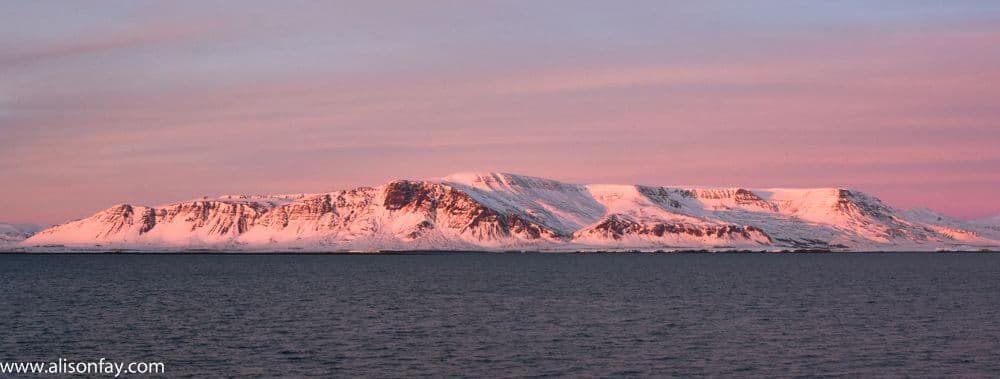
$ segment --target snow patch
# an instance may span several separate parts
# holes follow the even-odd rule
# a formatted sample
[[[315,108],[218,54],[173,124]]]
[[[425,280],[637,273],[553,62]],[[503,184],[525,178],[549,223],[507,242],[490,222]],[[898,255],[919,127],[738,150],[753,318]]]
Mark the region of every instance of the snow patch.
[[[751,249],[756,250],[820,249],[839,250],[963,250],[996,249],[1000,244],[1000,228],[953,219],[925,210],[897,211],[868,194],[840,188],[772,189],[667,187],[611,184],[572,184],[549,179],[505,173],[460,173],[433,180],[397,180],[378,187],[363,187],[326,193],[278,195],[228,195],[149,207],[120,204],[86,218],[41,231],[19,244],[31,250],[64,246],[69,249],[210,249],[248,251],[302,251],[463,250],[530,250],[553,251],[603,250]]]

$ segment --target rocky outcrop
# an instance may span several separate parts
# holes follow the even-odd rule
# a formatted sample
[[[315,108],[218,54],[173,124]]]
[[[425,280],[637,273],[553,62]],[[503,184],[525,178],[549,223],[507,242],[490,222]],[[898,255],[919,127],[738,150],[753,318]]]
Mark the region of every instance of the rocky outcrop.
[[[788,248],[823,248],[847,250],[930,250],[942,248],[977,249],[998,246],[996,230],[918,213],[901,213],[868,194],[844,189],[719,189],[616,185],[580,185],[517,175],[493,173],[453,175],[442,180],[395,180],[378,187],[362,187],[329,193],[273,196],[231,196],[182,202],[154,208],[125,204],[117,205],[84,219],[56,226],[33,235],[20,245],[27,247],[59,245],[81,247],[263,249],[301,248],[328,250],[482,249],[487,250],[528,249],[550,250],[703,248],[778,250]]]
[[[504,239],[535,240],[544,238],[557,239],[564,237],[525,214],[509,212],[492,208],[478,201],[467,193],[459,189],[439,183],[407,181],[393,181],[386,186],[383,204],[386,210],[407,212],[423,215],[429,220],[435,222],[441,221],[448,228],[479,241],[504,240]],[[425,230],[434,228],[428,225],[416,229]]]
[[[578,233],[577,237],[596,237],[600,239],[620,240],[624,238],[635,237],[655,240],[662,239],[669,242],[678,241],[688,241],[709,240],[735,242],[751,244],[771,244],[772,240],[764,231],[756,227],[727,224],[708,224],[698,225],[686,223],[668,223],[660,222],[646,223],[634,221],[620,214],[612,214],[597,224]]]

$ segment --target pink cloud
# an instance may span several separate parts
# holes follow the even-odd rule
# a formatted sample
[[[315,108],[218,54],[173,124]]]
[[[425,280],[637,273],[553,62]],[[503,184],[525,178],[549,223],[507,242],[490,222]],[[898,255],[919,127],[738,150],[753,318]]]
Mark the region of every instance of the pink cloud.
[[[956,198],[996,185],[998,111],[987,109],[1000,94],[1000,55],[991,48],[1000,37],[996,30],[961,30],[803,41],[780,52],[766,51],[730,61],[588,66],[538,70],[417,72],[356,75],[330,70],[202,88],[181,87],[79,95],[89,84],[61,83],[74,91],[21,96],[7,102],[23,135],[0,152],[0,167],[29,183],[15,192],[26,199],[42,196],[31,189],[65,183],[82,194],[115,193],[111,187],[129,183],[132,199],[159,202],[202,195],[204,191],[303,192],[328,190],[355,184],[372,184],[391,176],[436,176],[463,170],[504,170],[584,182],[609,181],[673,184],[777,186],[845,185],[878,190],[877,196],[905,205],[919,203],[913,185],[939,185]],[[202,26],[162,26],[127,38],[95,37],[0,58],[0,62],[26,62],[180,40],[206,31]],[[999,203],[975,206],[933,198],[924,204],[965,217],[1000,211]],[[15,203],[0,203],[3,208],[29,215]],[[79,218],[81,210],[66,213]]]
[[[233,20],[220,20],[216,19],[160,23],[134,26],[122,29],[96,31],[80,35],[70,36],[63,40],[51,41],[24,41],[0,53],[0,68],[9,69],[26,68],[39,63],[82,56],[170,43],[187,40],[221,30],[233,23]]]

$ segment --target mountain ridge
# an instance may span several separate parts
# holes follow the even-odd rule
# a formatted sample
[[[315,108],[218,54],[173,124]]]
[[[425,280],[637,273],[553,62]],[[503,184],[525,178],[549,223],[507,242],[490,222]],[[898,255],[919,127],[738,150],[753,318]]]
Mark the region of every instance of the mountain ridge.
[[[396,179],[378,186],[310,194],[274,195],[231,195],[178,202],[154,207],[119,204],[92,215],[38,232],[18,245],[28,251],[51,248],[165,250],[174,249],[356,251],[410,250],[528,250],[551,251],[628,250],[654,251],[685,250],[762,250],[814,249],[851,251],[874,250],[965,250],[996,249],[1000,244],[999,230],[953,219],[931,216],[933,212],[899,211],[868,194],[844,188],[770,189],[686,187],[606,184],[572,184],[544,178],[504,173],[462,173],[429,180]]]
[[[14,245],[20,243],[39,231],[45,229],[47,226],[33,224],[21,223],[8,223],[0,222],[0,246]]]

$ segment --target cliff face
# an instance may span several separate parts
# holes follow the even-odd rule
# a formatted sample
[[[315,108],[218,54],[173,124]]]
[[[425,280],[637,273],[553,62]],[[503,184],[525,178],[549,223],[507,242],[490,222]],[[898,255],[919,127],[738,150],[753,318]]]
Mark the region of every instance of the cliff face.
[[[116,247],[135,249],[206,248],[230,249],[389,250],[495,250],[518,249],[559,250],[636,249],[645,250],[694,249],[752,249],[819,248],[849,250],[932,250],[942,248],[974,249],[999,245],[996,230],[950,220],[947,224],[914,214],[896,211],[870,195],[843,189],[719,189],[616,185],[580,185],[518,175],[492,173],[454,175],[438,180],[396,180],[383,185],[319,194],[274,196],[230,196],[177,203],[153,208],[121,204],[86,218],[47,229],[24,241],[21,246]]]

